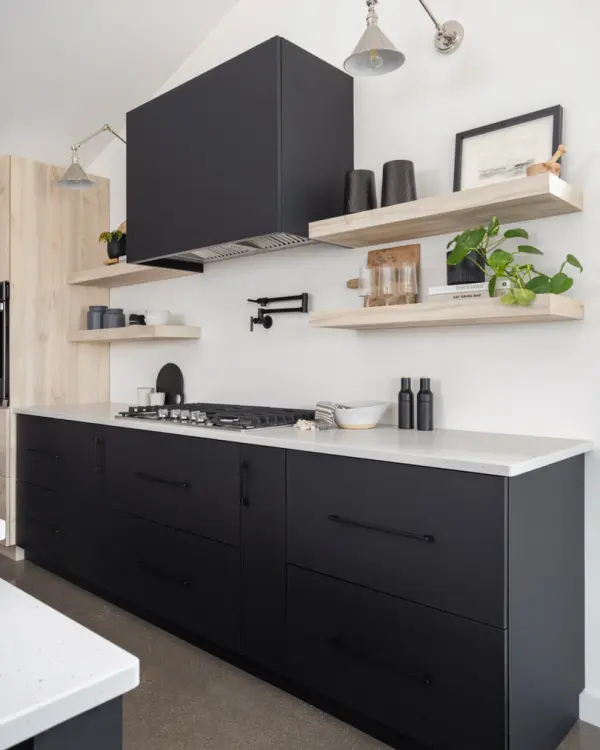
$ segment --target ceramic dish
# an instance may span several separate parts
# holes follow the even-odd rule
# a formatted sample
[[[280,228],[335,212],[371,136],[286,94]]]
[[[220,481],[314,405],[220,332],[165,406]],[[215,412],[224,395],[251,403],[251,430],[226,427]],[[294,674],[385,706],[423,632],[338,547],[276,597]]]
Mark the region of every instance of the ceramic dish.
[[[335,420],[339,427],[343,429],[372,429],[380,422],[389,405],[388,402],[368,401],[362,402],[349,402],[338,407],[335,412]]]

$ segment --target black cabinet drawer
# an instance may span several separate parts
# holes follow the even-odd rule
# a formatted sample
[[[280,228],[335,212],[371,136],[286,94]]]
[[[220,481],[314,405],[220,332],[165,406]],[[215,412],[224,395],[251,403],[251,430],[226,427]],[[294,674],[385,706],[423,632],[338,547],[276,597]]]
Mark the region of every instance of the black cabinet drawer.
[[[440,750],[504,750],[506,741],[505,714],[505,631],[481,624],[304,570],[288,566],[288,663],[291,676],[318,692],[417,741]]]
[[[240,530],[240,446],[215,440],[153,433],[147,431],[121,428],[113,431],[107,446],[107,462],[111,497],[114,507],[139,517],[225,543],[239,546]]]
[[[241,636],[241,566],[239,549],[207,540],[122,513],[116,513],[116,532],[118,543],[125,552],[126,558],[121,567],[115,589],[123,598],[197,634],[239,652]]]
[[[505,525],[506,519],[505,484],[501,478],[459,472],[289,451],[287,465],[288,509],[287,529],[288,561],[297,565],[499,627],[506,626],[505,585],[506,554]]]
[[[68,490],[74,497],[79,491],[84,501],[88,488],[90,475],[103,471],[105,428],[95,425],[54,419],[20,415],[17,424],[17,479],[49,489]]]
[[[84,497],[80,507],[75,508],[70,498],[62,491],[51,490],[19,481],[17,485],[17,542],[26,552],[28,559],[51,568],[104,588],[110,588],[116,563],[117,552],[113,543],[112,530],[104,515],[94,506],[86,507]]]

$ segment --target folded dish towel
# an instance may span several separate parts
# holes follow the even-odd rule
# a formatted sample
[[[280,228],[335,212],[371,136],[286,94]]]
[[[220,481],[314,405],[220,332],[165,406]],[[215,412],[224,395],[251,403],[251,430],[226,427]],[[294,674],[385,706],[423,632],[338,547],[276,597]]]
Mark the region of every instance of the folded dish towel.
[[[315,410],[315,421],[319,429],[327,429],[336,428],[337,426],[335,419],[335,412],[339,405],[335,403],[326,401],[321,401],[317,403]]]

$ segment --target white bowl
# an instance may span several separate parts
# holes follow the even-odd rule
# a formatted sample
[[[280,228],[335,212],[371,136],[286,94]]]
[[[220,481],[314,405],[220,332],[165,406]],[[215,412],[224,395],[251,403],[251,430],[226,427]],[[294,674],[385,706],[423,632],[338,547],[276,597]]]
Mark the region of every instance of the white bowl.
[[[349,402],[336,409],[335,414],[335,419],[339,427],[343,429],[372,429],[380,422],[389,405],[389,402],[368,401],[363,402]]]
[[[168,325],[170,321],[170,311],[166,310],[150,310],[145,312],[145,318],[146,324],[151,326],[162,325]]]

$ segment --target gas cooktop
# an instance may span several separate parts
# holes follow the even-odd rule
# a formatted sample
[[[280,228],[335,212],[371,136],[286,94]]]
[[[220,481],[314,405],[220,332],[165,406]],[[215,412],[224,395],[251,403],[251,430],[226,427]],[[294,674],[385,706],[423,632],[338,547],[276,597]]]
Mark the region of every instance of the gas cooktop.
[[[128,410],[117,414],[117,418],[151,421],[184,425],[191,427],[215,428],[238,431],[259,428],[293,426],[299,419],[314,420],[314,411],[298,409],[202,403],[160,407],[131,406]]]

